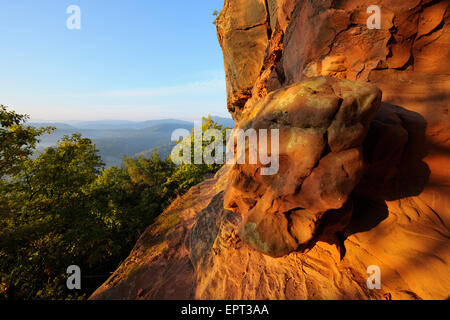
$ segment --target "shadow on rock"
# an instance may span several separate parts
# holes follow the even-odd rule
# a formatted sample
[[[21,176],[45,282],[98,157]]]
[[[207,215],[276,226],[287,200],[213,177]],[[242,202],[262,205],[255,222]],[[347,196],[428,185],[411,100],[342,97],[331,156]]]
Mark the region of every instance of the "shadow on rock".
[[[368,231],[374,228],[389,216],[386,201],[391,201],[419,195],[423,190],[429,179],[430,169],[423,160],[428,151],[425,133],[427,125],[426,120],[419,114],[391,104],[383,103],[375,117],[372,123],[364,143],[364,157],[367,164],[366,173],[354,191],[352,197],[354,204],[353,214],[349,224],[344,232],[343,239],[353,234]]]

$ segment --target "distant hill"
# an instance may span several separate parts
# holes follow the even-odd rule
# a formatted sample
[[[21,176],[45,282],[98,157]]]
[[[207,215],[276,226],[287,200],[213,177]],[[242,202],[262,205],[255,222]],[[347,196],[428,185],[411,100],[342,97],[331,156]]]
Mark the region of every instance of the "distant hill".
[[[164,147],[159,153],[162,158],[169,156],[171,148],[168,147],[175,145],[171,141],[172,132],[177,129],[183,129],[192,130],[193,124],[169,123],[161,124],[127,133],[127,134],[112,137],[100,138],[95,140],[98,149],[105,162],[110,165],[120,165],[122,161],[122,155],[133,157],[137,154],[144,151],[153,150],[153,148]]]
[[[113,120],[91,121],[68,121],[67,123],[75,127],[82,129],[109,130],[107,129],[141,129],[161,124],[175,124],[187,125],[192,122],[182,120],[172,119],[161,119],[159,120],[151,120],[140,122],[131,121]]]
[[[27,124],[38,128],[50,126],[54,127],[58,129],[65,130],[76,130],[76,128],[66,123],[61,123],[57,122],[53,123],[49,122],[31,122]]]
[[[51,126],[57,129],[50,135],[43,135],[38,146],[38,151],[41,151],[47,147],[54,145],[64,136],[79,133],[95,142],[100,155],[107,166],[120,166],[122,163],[122,156],[133,157],[141,156],[148,157],[156,146],[160,156],[164,158],[168,157],[174,144],[171,141],[171,135],[174,130],[179,129],[184,129],[191,130],[195,124],[191,121],[180,120],[174,119],[162,119],[158,120],[150,120],[141,122],[116,120],[92,121],[39,122],[31,122],[28,124],[36,127]],[[231,118],[227,118],[212,116],[213,120],[225,127],[234,127],[234,122]]]
[[[76,129],[91,130],[114,130],[121,129],[128,130],[133,129],[137,130],[155,126],[155,125],[170,124],[193,125],[193,121],[174,119],[159,119],[157,120],[138,121],[116,120],[81,121],[71,120],[60,122],[31,121],[29,124],[37,127],[49,126],[53,126],[59,129],[68,130]],[[215,116],[210,117],[216,122],[226,127],[234,127],[235,121],[230,118]]]

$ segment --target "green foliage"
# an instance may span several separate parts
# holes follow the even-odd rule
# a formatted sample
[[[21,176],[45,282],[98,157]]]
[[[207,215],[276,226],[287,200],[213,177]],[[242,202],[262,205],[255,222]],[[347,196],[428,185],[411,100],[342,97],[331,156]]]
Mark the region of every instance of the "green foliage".
[[[37,156],[32,156],[39,136],[52,128],[36,129],[25,125],[26,116],[18,115],[2,106],[0,110],[0,269],[0,299],[82,299],[88,297],[101,283],[105,281],[129,253],[139,236],[154,220],[172,200],[202,180],[205,174],[216,171],[220,165],[176,165],[169,159],[161,160],[155,149],[149,158],[123,158],[124,167],[112,167],[105,169],[97,150],[92,141],[77,134],[63,137],[55,147],[48,148]],[[82,291],[69,291],[66,287],[67,267],[74,264],[80,266],[82,273]],[[202,130],[213,128],[222,129],[209,118],[204,118]],[[185,140],[192,144],[192,136]]]
[[[38,141],[37,137],[44,133],[50,133],[54,128],[50,127],[46,127],[39,129],[22,125],[29,118],[25,115],[21,115],[17,114],[13,111],[8,111],[6,107],[0,104],[0,179],[2,179],[6,176],[15,174],[18,170],[22,161],[28,158],[33,152]]]
[[[45,152],[35,159],[29,158],[21,162],[19,172],[4,185],[3,207],[9,210],[1,212],[0,245],[0,267],[2,282],[6,284],[5,296],[9,298],[22,299],[38,298],[45,299],[62,297],[75,298],[78,294],[64,293],[66,267],[83,262],[85,270],[94,270],[109,253],[109,242],[108,234],[104,232],[103,221],[90,213],[90,197],[84,190],[94,181],[102,168],[102,164],[95,148],[89,139],[83,139],[78,135],[62,138],[57,147],[48,148]]]

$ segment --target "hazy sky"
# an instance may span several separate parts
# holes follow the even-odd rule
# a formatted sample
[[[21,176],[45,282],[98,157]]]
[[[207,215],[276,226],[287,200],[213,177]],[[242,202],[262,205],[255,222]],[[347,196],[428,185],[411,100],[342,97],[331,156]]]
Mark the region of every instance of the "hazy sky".
[[[29,114],[33,119],[48,120],[94,120],[109,119],[142,120],[164,118],[194,119],[207,114],[228,116],[226,109],[226,95],[222,54],[216,36],[213,11],[222,9],[223,0],[167,1],[139,0],[0,0],[0,104],[11,106],[17,112]],[[81,30],[69,30],[65,23],[70,16],[66,11],[70,5],[78,5],[81,10]]]

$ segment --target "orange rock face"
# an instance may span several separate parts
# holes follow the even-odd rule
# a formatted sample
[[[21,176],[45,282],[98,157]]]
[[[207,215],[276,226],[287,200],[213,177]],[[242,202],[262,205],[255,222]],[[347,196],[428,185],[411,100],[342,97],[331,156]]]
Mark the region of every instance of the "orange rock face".
[[[279,130],[279,170],[273,175],[262,175],[263,165],[235,164],[230,173],[230,177],[233,182],[225,197],[225,208],[239,212],[243,218],[239,234],[240,238],[255,248],[273,256],[280,256],[306,248],[318,233],[323,215],[333,209],[337,220],[348,219],[350,213],[342,207],[349,201],[349,196],[361,178],[363,171],[363,161],[361,146],[369,128],[370,123],[381,102],[381,92],[376,88],[368,84],[322,77],[319,77],[273,91],[252,108],[243,112],[236,128],[244,130]]]
[[[216,20],[219,41],[224,51],[226,58],[224,62],[226,74],[227,87],[228,109],[233,113],[235,108],[239,108],[249,98],[254,82],[259,75],[268,42],[268,17],[265,2],[265,0],[254,0],[232,1],[227,0],[220,14]]]
[[[108,281],[93,295],[94,299],[448,299],[450,295],[450,118],[448,108],[450,100],[450,18],[449,0],[376,0],[380,9],[380,29],[369,29],[367,8],[374,3],[367,0],[316,1],[290,0],[226,0],[217,22],[219,41],[223,49],[227,81],[228,109],[241,128],[269,128],[275,124],[280,130],[280,166],[278,175],[269,178],[258,175],[258,165],[225,166],[215,177],[191,189],[188,194],[174,203],[142,236],[130,256]],[[369,113],[365,114],[349,99],[344,99],[341,80],[361,83],[356,96],[363,98],[382,90],[382,105],[369,103]],[[282,112],[275,112],[286,94],[310,88],[316,79],[326,79],[320,90],[321,108],[312,107],[313,89],[305,96],[283,104]],[[370,289],[367,284],[369,266],[377,266],[381,273],[381,289]]]

